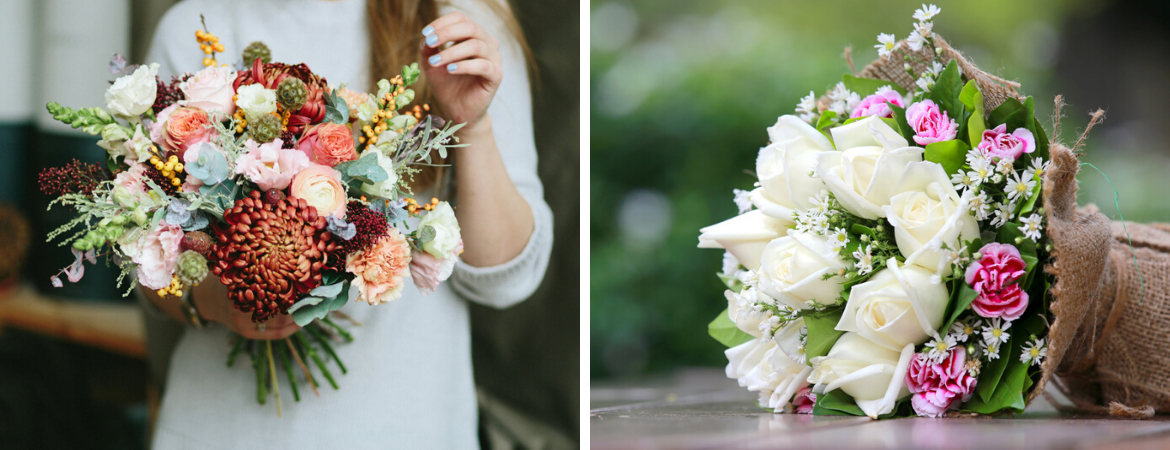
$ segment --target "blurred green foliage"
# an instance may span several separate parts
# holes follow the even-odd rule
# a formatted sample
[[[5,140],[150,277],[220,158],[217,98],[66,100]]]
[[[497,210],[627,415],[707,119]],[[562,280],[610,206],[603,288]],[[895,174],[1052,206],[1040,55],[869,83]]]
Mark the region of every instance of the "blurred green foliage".
[[[921,1],[870,2],[841,0],[809,2],[661,0],[633,1],[592,1],[591,83],[591,376],[595,378],[662,370],[682,365],[724,365],[723,347],[707,335],[707,323],[727,305],[715,272],[721,268],[722,251],[696,249],[698,229],[733,216],[732,188],[751,189],[756,154],[767,138],[765,130],[810,92],[824,93],[849,70],[842,51],[851,44],[857,70],[876,58],[876,34],[891,31],[901,40],[911,31],[912,14]],[[985,70],[1022,83],[1024,92],[1037,98],[1037,116],[1050,132],[1057,52],[1064,20],[1072,14],[1089,14],[1100,5],[1086,1],[1037,1],[994,0],[975,2],[937,2],[942,9],[933,29]],[[1138,164],[1123,165],[1092,154],[1092,144],[1086,160],[1101,163],[1122,192],[1122,209],[1129,220],[1166,220],[1170,215],[1167,205],[1150,206],[1156,193],[1142,193],[1141,180],[1158,179],[1157,168]],[[1095,171],[1079,177],[1105,213],[1116,218],[1109,187]],[[1068,143],[1088,120],[1082,112],[1099,105],[1069,105],[1060,133]]]

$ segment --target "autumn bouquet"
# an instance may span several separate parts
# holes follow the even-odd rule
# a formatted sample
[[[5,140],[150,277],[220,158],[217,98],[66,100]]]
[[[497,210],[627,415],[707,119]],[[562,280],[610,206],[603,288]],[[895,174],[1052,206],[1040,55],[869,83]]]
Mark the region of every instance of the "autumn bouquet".
[[[709,324],[710,335],[729,347],[727,375],[760,395],[759,404],[768,410],[833,415],[864,415],[874,419],[913,415],[937,417],[953,411],[985,414],[1022,411],[1042,376],[1041,364],[1046,360],[1053,275],[1042,270],[1053,249],[1046,231],[1046,194],[1042,186],[1049,164],[1049,140],[1034,115],[1033,98],[1018,96],[1013,83],[978,73],[931,30],[939,8],[925,5],[914,13],[914,31],[902,42],[887,34],[878,36],[879,61],[857,76],[848,73],[822,99],[811,93],[767,130],[770,143],[758,152],[755,189],[734,192],[740,215],[701,230],[698,247],[726,249],[721,279],[726,283],[728,309]]]
[[[217,37],[201,29],[195,36],[206,55],[203,70],[164,81],[157,76],[158,64],[127,67],[116,55],[110,70],[119,76],[105,94],[106,108],[73,109],[49,102],[48,109],[54,118],[102,138],[98,144],[108,152],[103,165],[74,161],[65,167],[48,169],[39,176],[42,190],[78,213],[77,217],[48,236],[72,247],[76,261],[51,280],[61,287],[61,275],[75,283],[101,255],[123,271],[117,282],[129,279],[127,294],[138,284],[182,305],[195,324],[200,322],[185,294],[202,281],[223,283],[235,308],[248,314],[260,326],[275,315],[288,314],[302,329],[281,343],[237,338],[228,364],[242,352],[250,353],[257,376],[258,400],[263,403],[272,389],[279,409],[276,363],[280,362],[298,400],[296,365],[316,392],[320,375],[338,388],[326,362],[332,360],[345,372],[330,343],[352,340],[350,333],[332,319],[346,303],[361,301],[373,306],[400,298],[409,278],[422,293],[431,292],[450,275],[462,248],[461,232],[450,204],[433,199],[419,203],[412,198],[410,183],[419,166],[432,164],[431,156],[459,146],[453,133],[461,127],[425,114],[428,105],[413,105],[415,93],[410,87],[420,77],[417,63],[404,68],[394,79],[378,81],[376,94],[359,93],[342,86],[334,88],[303,64],[271,62],[269,49],[258,41],[248,46],[236,66],[221,64],[215,57],[224,50]],[[306,362],[316,366],[321,374],[315,377]]]

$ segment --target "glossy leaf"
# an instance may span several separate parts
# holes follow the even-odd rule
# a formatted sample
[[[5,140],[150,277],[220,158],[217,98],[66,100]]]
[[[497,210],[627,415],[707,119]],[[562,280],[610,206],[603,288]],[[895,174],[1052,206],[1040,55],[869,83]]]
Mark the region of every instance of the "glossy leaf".
[[[708,331],[710,336],[727,347],[734,347],[756,338],[740,330],[730,318],[726,309],[708,324]]]

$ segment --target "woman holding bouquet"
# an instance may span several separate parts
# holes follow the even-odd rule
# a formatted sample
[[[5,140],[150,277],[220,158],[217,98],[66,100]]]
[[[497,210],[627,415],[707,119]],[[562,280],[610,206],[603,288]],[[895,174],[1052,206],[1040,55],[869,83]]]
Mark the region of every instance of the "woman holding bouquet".
[[[476,448],[476,395],[471,366],[468,300],[504,309],[530,296],[542,279],[552,246],[552,220],[537,173],[524,42],[513,15],[503,0],[454,0],[441,5],[432,0],[248,1],[186,0],[173,7],[159,23],[148,61],[160,63],[159,79],[199,70],[204,55],[191,37],[203,14],[208,29],[216,32],[225,55],[238,55],[253,40],[267,43],[275,60],[304,63],[336,87],[345,82],[354,91],[374,91],[373,80],[393,77],[401,66],[418,61],[424,72],[415,103],[428,103],[433,113],[465,126],[456,134],[467,147],[455,149],[445,168],[430,167],[415,176],[412,188],[418,198],[452,197],[465,248],[450,280],[426,297],[408,286],[402,298],[379,307],[348,307],[342,311],[363,325],[351,329],[355,342],[334,347],[350,371],[340,380],[341,390],[306,396],[277,417],[272,408],[256,404],[254,373],[246,364],[225,367],[232,332],[254,339],[282,339],[298,330],[289,315],[275,315],[261,330],[248,315],[233,308],[223,285],[213,276],[195,288],[191,299],[200,317],[219,326],[187,327],[175,347],[153,437],[153,449],[257,447],[330,448]],[[165,315],[185,322],[178,301],[143,292]]]

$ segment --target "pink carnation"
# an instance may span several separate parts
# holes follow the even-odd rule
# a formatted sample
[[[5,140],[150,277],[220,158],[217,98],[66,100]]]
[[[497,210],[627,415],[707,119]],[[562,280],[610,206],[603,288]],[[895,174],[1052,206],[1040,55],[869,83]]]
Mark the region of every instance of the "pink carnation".
[[[875,116],[886,118],[893,118],[893,112],[887,103],[896,105],[900,107],[905,106],[902,98],[899,93],[887,87],[879,88],[877,92],[864,98],[852,112],[851,118],[871,116]]]
[[[283,142],[280,138],[265,144],[259,144],[250,139],[245,142],[248,153],[240,157],[236,163],[236,173],[245,175],[263,190],[287,188],[296,174],[310,166],[310,162],[302,151],[291,149],[282,149]]]
[[[960,347],[951,349],[948,356],[940,363],[931,362],[924,353],[916,353],[910,362],[905,382],[912,395],[911,400],[912,407],[919,416],[940,417],[949,409],[956,409],[960,404],[969,400],[973,394],[977,379],[966,370],[966,351]]]
[[[371,305],[376,305],[394,300],[401,297],[404,286],[404,278],[411,276],[410,265],[412,258],[410,247],[404,235],[396,227],[390,227],[388,235],[379,239],[370,248],[347,255],[346,264],[346,271],[355,275],[350,288],[358,291],[357,299],[366,301]]]
[[[139,244],[138,250],[132,257],[133,262],[138,263],[137,272],[138,281],[144,286],[153,290],[161,289],[170,285],[178,256],[180,252],[180,243],[184,234],[180,227],[160,222],[159,226],[147,233]]]
[[[973,309],[981,316],[987,318],[999,317],[1009,321],[1018,319],[1028,306],[1028,296],[1016,282],[1026,274],[1026,264],[1022,259],[1017,248],[1009,244],[990,243],[979,249],[982,257],[968,266],[965,275],[965,280],[978,294],[972,304]]]
[[[958,125],[956,121],[948,117],[947,113],[941,110],[932,100],[927,99],[911,105],[906,111],[907,121],[915,133],[914,141],[920,145],[925,145],[954,139],[957,135]]]
[[[424,251],[413,253],[410,265],[410,273],[415,285],[424,296],[432,292],[438,288],[439,284],[448,279],[453,272],[456,258],[446,259],[440,259]],[[461,239],[452,254],[457,256],[464,247]]]
[[[817,395],[811,391],[811,387],[807,386],[797,391],[794,397],[792,403],[795,412],[799,414],[812,414],[817,399]]]
[[[996,157],[1013,161],[1017,159],[1024,153],[1032,153],[1036,148],[1035,140],[1033,134],[1025,128],[1018,128],[1008,135],[1006,131],[1006,124],[1002,124],[994,128],[983,132],[981,140],[976,147],[984,155],[990,158]]]

